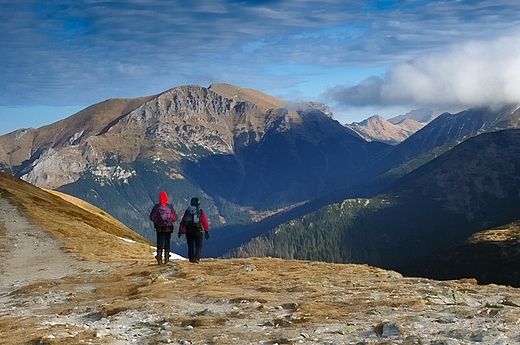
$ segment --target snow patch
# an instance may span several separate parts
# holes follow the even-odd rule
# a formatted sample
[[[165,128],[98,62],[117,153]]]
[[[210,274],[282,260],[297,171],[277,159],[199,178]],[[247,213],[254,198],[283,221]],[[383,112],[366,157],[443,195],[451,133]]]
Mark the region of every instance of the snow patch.
[[[126,238],[120,237],[118,235],[118,238],[124,241],[131,243],[135,243],[136,241]]]
[[[91,171],[92,175],[96,178],[98,183],[102,184],[104,180],[108,181],[112,181],[116,180],[121,181],[127,185],[130,177],[138,175],[134,170],[126,170],[119,166],[115,166],[109,167],[105,165],[98,165]]]
[[[170,259],[173,260],[186,260],[186,258],[179,255],[175,253],[171,252],[170,255]],[[157,254],[157,248],[153,246],[151,248],[155,251],[153,252],[154,258]]]

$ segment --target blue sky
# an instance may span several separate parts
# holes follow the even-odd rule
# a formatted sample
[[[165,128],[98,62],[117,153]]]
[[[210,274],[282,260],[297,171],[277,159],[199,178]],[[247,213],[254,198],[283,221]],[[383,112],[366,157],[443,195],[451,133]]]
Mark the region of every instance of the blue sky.
[[[291,101],[318,101],[328,104],[341,123],[360,121],[376,113],[388,118],[421,107],[463,107],[504,102],[520,102],[520,2],[500,0],[389,1],[326,0],[246,1],[214,0],[171,1],[167,0],[99,1],[72,1],[0,0],[0,135],[22,127],[37,127],[54,122],[88,106],[112,98],[129,98],[155,94],[180,85],[196,84],[207,87],[213,83],[222,82],[255,89]]]

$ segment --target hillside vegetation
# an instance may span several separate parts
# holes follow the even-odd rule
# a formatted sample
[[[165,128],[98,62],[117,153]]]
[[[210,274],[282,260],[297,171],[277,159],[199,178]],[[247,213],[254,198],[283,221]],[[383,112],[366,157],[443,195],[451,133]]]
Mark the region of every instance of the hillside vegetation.
[[[0,168],[37,186],[72,195],[98,207],[97,215],[109,214],[151,242],[155,240],[154,228],[148,217],[161,189],[166,191],[180,216],[193,196],[199,197],[211,224],[211,237],[204,249],[204,255],[213,257],[268,256],[346,263],[366,263],[408,274],[426,275],[435,270],[426,267],[442,253],[477,232],[518,221],[520,143],[517,130],[492,131],[519,127],[520,107],[516,104],[468,109],[456,114],[443,113],[395,146],[364,139],[352,129],[340,124],[326,105],[313,102],[291,104],[257,91],[226,84],[215,84],[208,87],[193,85],[179,86],[156,95],[133,99],[114,99],[96,104],[56,123],[37,129],[22,129],[0,137]],[[56,217],[59,226],[55,233],[61,238],[74,237],[67,231],[76,224],[71,220],[84,218],[85,208],[62,208],[69,217]],[[107,256],[108,246],[99,238],[119,235],[114,224],[109,224],[99,216],[85,221],[88,227],[80,226],[90,236],[94,227],[105,221],[107,230],[99,234],[97,250]],[[174,236],[171,247],[178,252],[185,250],[183,239]],[[372,129],[385,131],[386,126],[373,117]],[[51,220],[31,214],[38,224],[47,224]],[[36,201],[28,205],[28,212],[38,213]],[[63,206],[54,198],[55,212]],[[69,244],[71,251],[77,250],[78,244]],[[479,281],[495,281],[479,275]],[[37,200],[50,197],[42,194]]]
[[[427,275],[433,273],[428,263],[443,252],[477,232],[510,223],[520,219],[520,130],[508,130],[483,134],[465,141],[448,152],[415,170],[393,184],[382,193],[370,199],[349,200],[328,206],[304,216],[282,224],[264,236],[256,238],[233,252],[229,256],[247,257],[251,255],[338,262],[368,263],[375,266],[394,269],[406,274]],[[497,282],[519,286],[518,269],[504,271],[500,276],[494,275],[492,280],[483,271],[475,277],[482,282]],[[485,260],[490,251],[483,251],[471,254],[483,257],[479,260],[471,260],[464,268]],[[452,270],[458,272],[459,276],[468,276],[473,270],[464,271],[460,265]],[[450,261],[449,266],[458,264]]]

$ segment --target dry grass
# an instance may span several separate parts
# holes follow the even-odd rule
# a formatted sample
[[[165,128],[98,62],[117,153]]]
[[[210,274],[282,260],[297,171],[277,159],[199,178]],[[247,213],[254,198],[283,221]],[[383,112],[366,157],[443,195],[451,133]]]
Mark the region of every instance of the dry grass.
[[[266,258],[248,258],[250,259],[205,260],[199,265],[183,261],[174,261],[171,266],[158,266],[149,261],[110,263],[111,268],[102,274],[83,273],[56,281],[38,282],[16,291],[14,295],[29,302],[38,296],[67,296],[68,302],[51,304],[48,308],[22,318],[0,317],[0,328],[9,332],[9,339],[30,344],[40,342],[49,332],[49,327],[38,326],[54,315],[90,315],[95,319],[116,317],[126,312],[158,313],[159,318],[153,326],[159,335],[160,324],[170,323],[176,340],[182,339],[188,325],[197,330],[189,334],[193,343],[203,343],[225,333],[227,338],[219,340],[216,344],[236,344],[236,339],[248,338],[253,343],[265,340],[266,332],[248,334],[247,327],[262,326],[269,328],[269,337],[277,339],[288,333],[298,333],[302,329],[313,329],[319,325],[343,325],[339,332],[347,333],[369,328],[376,330],[389,318],[405,325],[417,315],[427,315],[444,311],[467,319],[485,316],[463,306],[434,306],[426,297],[441,294],[444,288],[463,294],[473,286],[467,282],[453,281],[440,284],[425,279],[405,278],[395,273],[368,266],[335,264]],[[92,341],[97,344],[113,342],[113,337],[95,337],[90,330],[77,328],[66,331],[77,335],[72,339],[45,339],[45,344],[66,344],[71,342]],[[489,286],[480,288],[482,295],[514,294],[513,289],[497,286]],[[66,326],[56,324],[50,328],[54,334]],[[517,313],[506,316],[510,323],[516,322]],[[18,342],[5,342],[12,345]]]
[[[66,249],[77,257],[104,264],[97,270],[88,270],[56,280],[39,281],[12,292],[11,297],[17,304],[10,307],[17,315],[5,312],[0,315],[1,344],[75,344],[79,343],[110,344],[116,340],[114,335],[100,336],[86,325],[88,320],[115,319],[130,313],[135,320],[153,315],[155,319],[147,326],[152,333],[146,343],[159,344],[163,325],[167,325],[174,343],[188,338],[192,344],[241,344],[246,338],[249,343],[296,343],[286,337],[298,338],[302,330],[332,329],[325,334],[347,334],[370,330],[379,334],[388,319],[401,323],[403,332],[409,331],[410,323],[419,317],[434,318],[443,313],[467,320],[501,317],[506,325],[515,326],[520,316],[519,308],[472,307],[449,298],[461,299],[470,294],[478,294],[480,300],[497,296],[514,301],[517,297],[517,289],[495,285],[479,286],[471,279],[442,282],[416,278],[404,278],[398,273],[364,265],[338,264],[267,258],[205,260],[199,265],[177,260],[166,266],[157,266],[152,256],[149,242],[102,211],[77,199],[54,192],[44,191],[0,172],[0,192],[31,217],[35,223],[64,241]],[[48,334],[67,334],[67,337],[49,337]],[[85,322],[83,326],[71,321],[79,318]],[[0,235],[6,232],[5,224],[0,224]],[[134,243],[122,241],[117,237],[132,239]],[[432,296],[448,302],[433,302]]]
[[[0,222],[0,236],[6,236],[7,234],[7,229],[4,222]]]
[[[507,242],[505,241],[514,242],[520,242],[520,222],[513,222],[515,223],[508,224],[502,227],[483,231],[474,234],[468,239],[468,243],[472,243],[473,244],[481,242]]]
[[[7,230],[6,226],[4,222],[0,221],[0,254],[6,251],[8,247],[7,246],[7,242],[6,244],[4,239],[5,239],[7,235]]]
[[[60,193],[43,190],[6,174],[2,173],[0,177],[0,191],[10,199],[12,203],[29,215],[33,222],[64,241],[66,250],[78,257],[84,259],[98,261],[110,261],[115,260],[138,259],[149,257],[151,253],[150,242],[123,224],[111,217],[101,210],[81,200]],[[125,238],[137,242],[132,244],[117,237]]]

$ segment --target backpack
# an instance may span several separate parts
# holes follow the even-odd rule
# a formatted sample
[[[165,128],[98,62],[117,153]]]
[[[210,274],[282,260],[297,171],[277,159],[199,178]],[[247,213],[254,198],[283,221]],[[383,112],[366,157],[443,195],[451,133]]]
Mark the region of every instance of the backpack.
[[[194,206],[189,206],[186,211],[186,219],[185,217],[186,224],[189,229],[197,228],[200,227],[201,222],[200,217],[200,211],[201,211],[198,207]]]
[[[167,205],[163,206],[161,204],[158,208],[157,213],[158,214],[157,221],[157,225],[160,226],[165,227],[174,225],[173,224],[173,217],[171,208]]]

